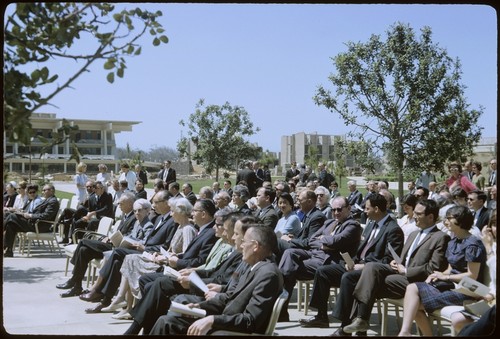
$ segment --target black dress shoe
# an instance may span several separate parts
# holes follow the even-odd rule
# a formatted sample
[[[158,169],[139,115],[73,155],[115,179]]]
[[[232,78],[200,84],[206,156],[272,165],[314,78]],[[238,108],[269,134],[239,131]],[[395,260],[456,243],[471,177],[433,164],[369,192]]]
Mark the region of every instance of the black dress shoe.
[[[14,256],[12,251],[7,251],[5,252],[4,252],[3,256],[6,257],[12,257]]]
[[[335,332],[330,335],[331,336],[351,336],[351,334],[350,333],[346,333],[342,330],[341,326],[340,328],[338,328]]]
[[[73,280],[68,280],[67,282],[60,284],[56,285],[56,288],[61,289],[70,289],[74,287],[75,286],[75,282],[71,281]],[[81,288],[80,289],[81,291]]]
[[[316,316],[309,319],[300,319],[299,322],[302,327],[310,327],[325,328],[329,328],[329,322],[328,318],[319,318]]]
[[[82,288],[80,287],[73,287],[68,291],[61,294],[59,295],[63,298],[71,297],[75,296],[79,296],[81,294],[82,290]]]
[[[84,301],[93,302],[99,302],[105,296],[101,293],[97,292],[88,292],[90,293],[82,294],[81,294],[79,298]]]
[[[99,313],[101,313],[102,309],[110,305],[110,302],[105,302],[107,303],[101,302],[100,302],[93,308],[89,308],[84,311],[88,314]]]

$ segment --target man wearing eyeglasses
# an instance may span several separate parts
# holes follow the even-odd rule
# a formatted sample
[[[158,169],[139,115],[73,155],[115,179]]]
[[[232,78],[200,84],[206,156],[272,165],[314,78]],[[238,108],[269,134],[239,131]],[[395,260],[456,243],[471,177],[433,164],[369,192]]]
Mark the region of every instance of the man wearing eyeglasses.
[[[99,182],[95,183],[95,194],[90,196],[87,200],[88,204],[87,212],[84,216],[77,212],[73,218],[73,222],[68,236],[73,236],[74,233],[77,239],[82,239],[84,232],[77,232],[77,230],[89,230],[93,231],[97,229],[100,219],[105,216],[112,218],[114,217],[113,199],[111,194],[106,191],[103,183]],[[80,216],[80,218],[76,217]]]
[[[57,215],[59,208],[59,202],[55,195],[55,187],[51,184],[46,184],[43,188],[43,193],[45,200],[34,209],[32,213],[12,214],[5,220],[4,227],[4,242],[3,246],[4,252],[4,257],[13,257],[13,247],[16,235],[19,232],[35,232],[35,223],[39,220],[38,226],[39,232],[44,233],[49,232],[52,225],[49,221],[54,221]]]
[[[481,231],[484,226],[488,225],[489,221],[490,211],[485,205],[487,199],[487,195],[483,191],[477,190],[469,192],[467,201],[468,203],[468,207],[473,211],[474,215],[474,222],[473,226],[477,227]]]
[[[353,257],[355,254],[361,239],[362,228],[358,222],[351,217],[349,201],[344,197],[338,197],[333,199],[331,204],[333,219],[326,220],[322,227],[312,236],[309,242],[309,250],[297,248],[292,248],[285,250],[281,259],[279,266],[284,278],[284,287],[289,293],[289,298],[283,307],[280,316],[279,321],[289,321],[289,317],[287,309],[288,303],[297,280],[309,280],[314,278],[314,272],[322,265],[333,263],[339,263],[342,258],[340,253],[348,252]]]
[[[154,335],[176,334],[199,335],[205,335],[217,330],[229,330],[247,333],[264,333],[269,322],[274,304],[282,290],[283,280],[280,272],[274,263],[270,259],[276,246],[276,237],[273,229],[259,225],[249,227],[245,234],[241,244],[243,261],[250,267],[239,278],[233,287],[228,288],[227,292],[217,294],[214,298],[194,304],[188,304],[188,307],[197,307],[205,310],[208,315],[200,319],[190,318],[170,313],[159,318],[149,334]]]

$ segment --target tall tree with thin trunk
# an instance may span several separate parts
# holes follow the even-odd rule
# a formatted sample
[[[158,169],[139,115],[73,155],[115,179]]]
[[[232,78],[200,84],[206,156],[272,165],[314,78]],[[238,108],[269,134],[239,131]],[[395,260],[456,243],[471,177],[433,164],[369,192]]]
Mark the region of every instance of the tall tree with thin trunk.
[[[484,109],[471,109],[464,94],[465,87],[461,82],[461,67],[458,57],[455,61],[450,57],[445,49],[432,41],[432,33],[429,27],[422,28],[419,38],[408,24],[396,23],[387,31],[385,41],[378,35],[372,35],[367,43],[357,42],[346,42],[347,50],[332,58],[336,73],[328,76],[333,89],[319,86],[313,99],[317,105],[324,106],[341,117],[346,125],[353,128],[349,136],[371,145],[384,154],[387,162],[397,174],[399,185],[398,196],[403,197],[403,175],[406,170],[414,171],[418,169],[431,168],[442,170],[448,161],[461,159],[472,154],[473,146],[479,141],[482,128],[477,126],[477,122]]]

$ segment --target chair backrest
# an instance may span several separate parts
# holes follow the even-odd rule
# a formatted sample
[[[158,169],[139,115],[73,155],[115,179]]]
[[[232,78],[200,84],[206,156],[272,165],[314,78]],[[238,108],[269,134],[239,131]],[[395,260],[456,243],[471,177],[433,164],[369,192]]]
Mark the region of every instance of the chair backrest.
[[[269,336],[273,336],[276,325],[283,306],[288,298],[288,293],[284,288],[282,292],[276,301],[273,307],[272,314],[265,332],[264,335]]]
[[[69,208],[74,209],[76,209],[78,205],[78,197],[79,196],[76,195],[72,196],[71,201],[69,207]]]
[[[103,235],[108,235],[109,232],[114,221],[113,218],[107,217],[102,217],[100,220],[98,228],[96,232]]]
[[[62,210],[63,210],[68,207],[69,201],[69,199],[65,198],[64,198],[60,200],[60,205],[59,209]]]
[[[123,213],[119,205],[117,205],[115,211],[115,219],[118,218],[120,218],[121,217]]]

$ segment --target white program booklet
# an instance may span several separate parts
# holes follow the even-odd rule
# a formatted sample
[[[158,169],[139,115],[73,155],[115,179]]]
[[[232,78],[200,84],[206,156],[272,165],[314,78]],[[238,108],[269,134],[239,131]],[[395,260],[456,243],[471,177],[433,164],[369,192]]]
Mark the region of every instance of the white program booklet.
[[[164,265],[164,275],[169,275],[177,279],[178,278],[181,276],[179,272],[176,270],[168,266]]]
[[[206,311],[202,309],[198,308],[191,308],[186,305],[173,301],[172,300],[171,305],[169,310],[172,311],[182,314],[188,315],[201,318],[206,316]]]
[[[401,265],[402,263],[401,257],[397,254],[390,243],[388,243],[388,248],[390,252],[397,264]]]
[[[489,287],[469,277],[463,277],[456,287],[453,291],[459,292],[466,295],[473,297],[480,298],[478,297],[483,297],[490,292]]]
[[[194,271],[190,273],[189,278],[192,283],[205,293],[206,292],[208,292],[208,288],[207,285],[206,285],[195,271]]]

